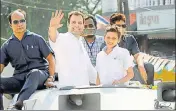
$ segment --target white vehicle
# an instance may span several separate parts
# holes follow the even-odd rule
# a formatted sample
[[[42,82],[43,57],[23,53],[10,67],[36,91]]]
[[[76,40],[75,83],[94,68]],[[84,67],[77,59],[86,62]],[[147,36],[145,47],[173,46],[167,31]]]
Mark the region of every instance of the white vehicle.
[[[34,93],[28,100],[24,101],[24,110],[85,110],[124,110],[122,109],[131,110],[144,110],[146,109],[153,110],[154,108],[155,101],[154,101],[157,97],[157,90],[148,89],[141,86],[137,83],[129,85],[131,83],[128,83],[128,85],[108,86],[92,86],[86,87],[88,86],[78,87],[68,87],[70,86],[63,88],[52,88],[43,90],[39,90]],[[71,95],[82,95],[82,104],[80,105],[76,105],[76,101],[75,100],[75,104],[71,103],[69,99],[70,94]],[[9,107],[14,104],[17,98],[17,94],[16,94],[11,102],[6,106]]]
[[[172,90],[168,92],[167,91],[166,98],[175,98],[175,88],[174,90],[175,83],[173,82],[164,84],[164,87],[162,83],[162,81],[160,87],[159,85],[159,90],[156,90],[156,88],[152,88],[142,85],[137,81],[131,81],[127,83],[114,86],[101,85],[99,86],[89,86],[75,87],[71,86],[59,88],[59,82],[57,81],[54,83],[57,87],[41,90],[36,91],[29,99],[24,101],[24,105],[23,110],[146,110],[165,109],[169,109],[173,110],[175,107],[175,99],[173,100],[164,101],[162,98],[163,94],[162,95],[163,89],[167,89],[169,88]],[[14,104],[17,98],[18,94],[17,94],[12,98],[14,99],[9,100],[5,97],[3,95],[4,101],[4,108],[7,109]],[[79,96],[82,98],[78,98],[70,99],[71,96],[75,96],[75,95]]]

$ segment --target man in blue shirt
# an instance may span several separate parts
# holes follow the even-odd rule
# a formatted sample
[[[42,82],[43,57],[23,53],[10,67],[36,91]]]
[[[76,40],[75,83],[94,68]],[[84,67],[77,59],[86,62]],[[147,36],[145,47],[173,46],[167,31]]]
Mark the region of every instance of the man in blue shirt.
[[[46,42],[43,38],[43,37],[39,35],[26,30],[26,13],[22,10],[18,9],[9,14],[8,18],[10,26],[13,32],[12,36],[1,46],[0,73],[2,72],[5,66],[7,66],[10,61],[11,64],[13,68],[14,66],[15,70],[13,76],[14,77],[2,78],[0,80],[1,84],[0,85],[0,109],[3,109],[3,105],[2,96],[3,93],[11,94],[15,93],[19,93],[16,104],[11,108],[14,110],[16,109],[21,110],[23,106],[23,101],[28,99],[37,89],[40,89],[45,88],[44,83],[47,87],[51,87],[52,86],[48,83],[54,81],[55,65],[55,61],[53,56],[53,52]]]

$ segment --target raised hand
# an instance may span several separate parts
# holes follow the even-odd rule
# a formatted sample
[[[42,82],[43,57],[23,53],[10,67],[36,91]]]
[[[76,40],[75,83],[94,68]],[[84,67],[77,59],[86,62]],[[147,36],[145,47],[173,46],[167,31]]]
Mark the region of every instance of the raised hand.
[[[64,15],[64,13],[62,13],[62,10],[59,10],[59,13],[57,9],[55,13],[53,12],[52,11],[52,16],[50,20],[50,27],[56,28],[57,29],[63,26],[63,24],[61,24],[61,21]]]

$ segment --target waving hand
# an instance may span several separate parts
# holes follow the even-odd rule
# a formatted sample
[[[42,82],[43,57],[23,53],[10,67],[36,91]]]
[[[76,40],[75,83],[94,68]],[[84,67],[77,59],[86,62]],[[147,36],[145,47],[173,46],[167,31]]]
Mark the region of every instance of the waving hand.
[[[62,13],[62,10],[59,10],[59,13],[57,9],[55,13],[53,12],[52,11],[52,16],[50,22],[50,27],[55,27],[57,29],[63,26],[63,24],[61,24],[61,21],[64,15],[64,13]]]

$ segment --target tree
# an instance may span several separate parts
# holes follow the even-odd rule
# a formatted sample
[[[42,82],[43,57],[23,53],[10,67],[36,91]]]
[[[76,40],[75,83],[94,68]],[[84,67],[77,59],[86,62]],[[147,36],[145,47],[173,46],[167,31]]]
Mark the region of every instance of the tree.
[[[9,7],[7,11],[0,12],[3,13],[8,12],[8,14],[3,14],[1,17],[1,26],[1,33],[2,31],[1,36],[5,36],[6,39],[8,39],[12,33],[11,29],[10,29],[8,21],[6,18],[7,16],[10,12],[19,8],[23,9],[27,14],[26,21],[27,19],[27,29],[28,29],[43,36],[46,40],[48,37],[48,30],[49,22],[53,11],[62,9],[64,13],[65,14],[63,19],[62,22],[64,24],[63,28],[59,29],[60,32],[66,32],[67,30],[67,22],[68,14],[70,11],[77,10],[83,11],[84,13],[95,14],[98,12],[99,14],[101,13],[101,9],[100,4],[101,0],[1,0],[1,6],[4,5],[5,7]]]

